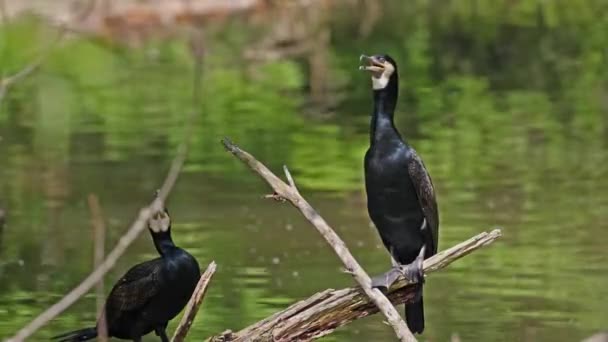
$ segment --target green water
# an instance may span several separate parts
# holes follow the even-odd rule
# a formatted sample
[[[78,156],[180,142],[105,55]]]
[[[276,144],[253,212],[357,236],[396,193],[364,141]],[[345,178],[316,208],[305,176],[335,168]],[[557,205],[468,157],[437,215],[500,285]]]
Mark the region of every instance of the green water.
[[[362,157],[367,146],[370,103],[369,78],[357,71],[359,53],[388,52],[398,61],[403,82],[396,120],[400,131],[421,154],[436,184],[441,215],[440,250],[496,226],[503,227],[503,238],[492,246],[429,276],[425,292],[427,329],[421,340],[446,341],[455,332],[465,341],[576,341],[608,326],[608,256],[605,249],[608,236],[608,120],[607,5],[602,1],[511,2],[506,1],[413,1],[405,8],[400,1],[383,1],[384,15],[367,37],[357,32],[364,13],[336,11],[330,18],[331,42],[326,52],[329,106],[313,106],[307,95],[309,73],[304,59],[297,58],[251,66],[239,57],[244,45],[259,38],[263,30],[248,30],[248,25],[235,19],[209,30],[200,101],[192,101],[193,64],[186,36],[148,41],[143,47],[133,48],[101,39],[73,38],[62,43],[38,72],[12,87],[0,105],[0,203],[8,212],[7,225],[0,233],[0,337],[9,336],[72,288],[92,269],[92,233],[86,198],[91,193],[98,194],[108,222],[107,246],[113,246],[163,179],[181,139],[187,114],[195,107],[194,139],[186,166],[168,203],[174,222],[174,240],[195,255],[203,267],[213,259],[220,265],[190,338],[193,342],[227,329],[238,330],[320,290],[353,285],[352,278],[340,272],[340,263],[314,230],[293,208],[260,198],[269,190],[220,146],[219,140],[226,135],[278,172],[287,163],[303,193],[345,240],[353,253],[372,275],[386,269],[389,260],[367,216],[362,178]],[[21,69],[54,34],[36,19],[23,18],[4,27],[0,42],[0,71],[8,75]],[[95,295],[90,293],[31,339],[43,341],[54,334],[92,324],[95,320]],[[355,322],[327,337],[326,341],[391,341],[393,331],[377,316]],[[149,236],[143,235],[106,278],[106,291],[132,264],[155,256]]]

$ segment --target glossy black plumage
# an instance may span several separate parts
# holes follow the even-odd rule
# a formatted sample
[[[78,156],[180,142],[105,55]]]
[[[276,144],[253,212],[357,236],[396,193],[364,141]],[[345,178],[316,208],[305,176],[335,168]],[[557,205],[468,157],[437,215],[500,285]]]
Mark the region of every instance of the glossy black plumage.
[[[398,96],[398,75],[396,63],[388,56],[366,57],[361,59],[369,59],[371,67],[362,67],[363,70],[372,71],[374,87],[373,97],[374,105],[370,133],[370,145],[364,160],[366,188],[369,214],[376,227],[385,246],[399,264],[406,265],[414,262],[422,247],[426,247],[424,259],[437,253],[439,219],[434,189],[431,179],[421,159],[413,148],[404,141],[395,127],[393,118]],[[406,305],[406,320],[413,333],[421,333],[424,329],[424,317],[422,295],[418,301]],[[383,83],[379,79],[386,68],[383,68],[384,63],[390,63],[389,69],[393,69]]]
[[[200,277],[200,270],[196,259],[184,250],[174,245],[171,237],[170,224],[167,211],[156,214],[149,222],[149,229],[156,248],[161,257],[138,264],[131,268],[113,287],[106,301],[105,308],[105,313],[109,336],[136,341],[140,341],[141,337],[153,331],[160,337],[163,342],[168,341],[165,330],[168,323],[173,318],[184,308],[191,296]],[[85,341],[97,337],[97,328],[88,328],[53,337],[61,342],[74,341]],[[167,230],[163,231],[159,226],[168,226]],[[168,221],[162,221],[166,217]]]

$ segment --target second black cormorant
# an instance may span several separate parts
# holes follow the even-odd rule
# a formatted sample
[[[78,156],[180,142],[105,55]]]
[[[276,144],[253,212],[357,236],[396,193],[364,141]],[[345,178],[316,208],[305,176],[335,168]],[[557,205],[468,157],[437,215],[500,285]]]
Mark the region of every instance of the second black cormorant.
[[[166,332],[167,323],[172,319],[183,309],[189,300],[200,278],[200,270],[196,259],[186,251],[176,246],[173,242],[171,236],[171,221],[168,211],[165,209],[154,214],[148,222],[148,227],[160,257],[134,266],[114,285],[106,301],[105,308],[108,336],[140,342],[143,336],[153,331],[159,336],[162,342],[169,342]],[[94,338],[98,335],[97,327],[91,327],[53,337],[61,342],[76,341],[86,341]]]
[[[371,72],[374,102],[370,133],[370,145],[364,160],[366,189],[368,202],[368,212],[377,229],[384,244],[392,256],[394,266],[389,272],[373,279],[372,286],[386,289],[402,274],[423,284],[422,260],[437,253],[439,219],[434,189],[431,179],[421,159],[413,148],[404,141],[395,127],[393,119],[398,96],[399,82],[396,62],[389,55],[361,56],[360,59],[363,64],[359,69]],[[406,321],[412,333],[421,333],[424,329],[424,317],[421,285],[417,297],[413,303],[406,304]]]

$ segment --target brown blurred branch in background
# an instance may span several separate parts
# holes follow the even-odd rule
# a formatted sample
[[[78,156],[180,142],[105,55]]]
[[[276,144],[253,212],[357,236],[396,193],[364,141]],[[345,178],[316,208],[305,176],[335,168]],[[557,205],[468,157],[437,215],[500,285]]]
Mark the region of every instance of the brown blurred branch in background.
[[[98,197],[94,194],[89,194],[88,199],[88,204],[91,216],[93,230],[94,252],[94,258],[93,269],[97,269],[103,261],[105,253],[105,244],[106,228],[103,214]],[[104,342],[108,340],[106,321],[104,311],[105,300],[104,287],[104,280],[102,276],[96,286],[96,302],[98,322],[97,325],[98,340]]]
[[[192,296],[185,310],[181,320],[171,340],[173,342],[180,342],[184,341],[196,317],[206,293],[209,284],[216,270],[216,264],[213,260],[202,275]]]
[[[221,141],[225,148],[255,172],[270,185],[274,192],[271,197],[288,201],[299,210],[303,215],[319,232],[323,236],[345,266],[347,271],[353,276],[367,296],[377,307],[387,319],[400,341],[416,341],[416,339],[392,304],[380,290],[371,287],[371,280],[367,274],[352,255],[343,241],[318,213],[300,194],[291,175],[285,166],[284,170],[289,183],[285,183],[254,157],[234,144],[226,138]]]

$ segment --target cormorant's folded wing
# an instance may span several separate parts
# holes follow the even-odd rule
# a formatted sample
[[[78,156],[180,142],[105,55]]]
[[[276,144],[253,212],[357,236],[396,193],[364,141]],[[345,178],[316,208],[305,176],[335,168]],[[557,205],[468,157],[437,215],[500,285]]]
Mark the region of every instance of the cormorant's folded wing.
[[[149,300],[157,294],[161,286],[160,280],[163,263],[161,258],[157,258],[134,266],[121,278],[111,291],[106,302],[106,313],[121,311],[130,311],[138,309],[144,306]],[[109,318],[114,315],[108,315]]]
[[[408,165],[408,172],[416,191],[420,206],[421,207],[427,223],[425,234],[427,246],[427,255],[432,255],[436,254],[438,246],[438,229],[439,223],[438,210],[434,188],[431,178],[422,161],[416,152],[412,148],[412,157]],[[432,242],[432,246],[428,244]]]

